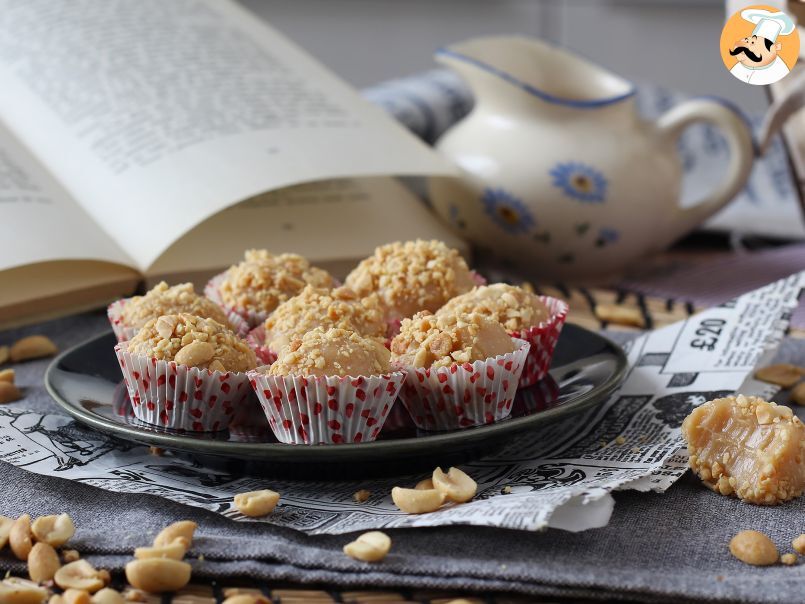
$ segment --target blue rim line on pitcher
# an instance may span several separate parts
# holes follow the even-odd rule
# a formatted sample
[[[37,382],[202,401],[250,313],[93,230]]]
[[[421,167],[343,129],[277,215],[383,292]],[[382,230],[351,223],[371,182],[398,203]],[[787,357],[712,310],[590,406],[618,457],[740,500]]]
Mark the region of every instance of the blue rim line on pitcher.
[[[620,95],[599,99],[585,100],[564,98],[551,95],[531,85],[516,78],[510,74],[484,62],[447,48],[439,48],[435,54],[448,56],[471,64],[516,86],[524,91],[549,103],[584,109],[599,108],[620,102],[636,95],[636,88],[634,83],[627,81],[630,87],[628,91]]]

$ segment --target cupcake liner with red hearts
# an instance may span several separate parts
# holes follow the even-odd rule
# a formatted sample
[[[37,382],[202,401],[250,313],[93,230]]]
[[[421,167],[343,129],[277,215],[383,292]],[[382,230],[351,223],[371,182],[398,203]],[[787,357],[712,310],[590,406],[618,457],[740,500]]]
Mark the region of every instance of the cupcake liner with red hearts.
[[[569,310],[568,304],[561,300],[547,296],[540,296],[541,301],[547,306],[550,314],[547,320],[526,329],[508,333],[513,337],[527,341],[531,345],[519,383],[521,387],[529,386],[544,378],[550,367],[554,351]]]
[[[265,340],[265,326],[261,324],[250,331],[245,339],[247,343],[254,352],[259,362],[265,365],[270,365],[277,360],[277,354],[268,347]]]
[[[257,404],[252,399],[247,373],[212,371],[178,364],[173,361],[157,360],[146,355],[128,353],[128,342],[122,342],[115,346],[115,352],[122,371],[135,416],[143,422],[165,428],[195,432],[207,432],[224,430],[238,417],[249,416],[248,406]]]
[[[402,401],[418,428],[431,431],[451,430],[492,423],[505,418],[511,413],[512,406],[530,346],[527,341],[511,338],[517,347],[513,352],[470,363],[456,364],[446,367],[434,367],[428,368],[405,366],[400,367],[408,376],[400,393]]]
[[[124,308],[131,298],[124,298],[111,303],[107,308],[107,315],[118,342],[123,342],[132,339],[138,332],[140,328],[126,325],[123,316]],[[234,332],[241,337],[245,337],[249,330],[248,323],[236,313],[232,311],[226,311],[227,317],[231,325]]]
[[[247,324],[247,331],[255,328],[263,324],[270,314],[269,312],[261,311],[260,312],[243,308],[232,308],[225,303],[220,293],[220,286],[226,277],[226,271],[215,276],[209,280],[204,289],[204,295],[220,306],[227,314],[234,314],[242,319]]]
[[[333,444],[366,442],[375,440],[380,431],[405,379],[405,374],[400,371],[374,376],[345,377],[339,376],[281,376],[267,375],[264,367],[248,373],[252,387],[257,394],[272,430],[279,441],[290,444]]]

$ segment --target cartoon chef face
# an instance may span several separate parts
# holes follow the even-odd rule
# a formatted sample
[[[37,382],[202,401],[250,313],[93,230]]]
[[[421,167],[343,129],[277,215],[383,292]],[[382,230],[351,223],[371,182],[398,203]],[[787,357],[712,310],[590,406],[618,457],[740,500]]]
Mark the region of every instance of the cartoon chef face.
[[[738,40],[730,50],[730,54],[746,67],[753,68],[763,67],[773,63],[782,47],[781,43],[775,43],[770,39],[757,35],[753,35]]]

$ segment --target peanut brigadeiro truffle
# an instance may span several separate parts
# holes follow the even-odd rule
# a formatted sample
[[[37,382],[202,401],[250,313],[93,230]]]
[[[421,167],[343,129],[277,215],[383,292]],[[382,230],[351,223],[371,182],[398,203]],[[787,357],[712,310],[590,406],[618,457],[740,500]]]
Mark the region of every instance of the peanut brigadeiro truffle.
[[[464,260],[457,251],[436,240],[429,241],[417,240],[403,243],[397,242],[376,248],[374,255],[363,260],[348,276],[345,283],[360,295],[378,294],[385,311],[386,322],[412,316],[421,309],[434,312],[451,298],[471,290],[474,284],[472,274]]]
[[[144,354],[157,360],[174,361],[178,364],[221,371],[244,372],[256,367],[256,356],[247,344],[229,329],[216,321],[182,313],[184,314],[165,315],[149,321],[128,344],[128,352],[135,354]]]
[[[231,308],[251,310],[257,312],[271,312],[281,303],[296,295],[308,284],[318,287],[329,288],[334,286],[335,282],[331,275],[322,269],[311,266],[307,259],[297,254],[287,254],[274,255],[264,250],[250,250],[245,253],[245,260],[237,265],[230,267],[219,287],[219,292],[224,303]]]
[[[511,352],[515,349],[514,343],[503,327],[496,321],[477,313],[460,315],[436,315],[426,311],[417,314],[411,319],[406,319],[402,321],[400,334],[391,343],[392,360],[398,363],[415,367],[438,367],[483,360]]]
[[[478,313],[488,317],[502,324],[505,329],[510,332],[523,330],[536,325],[550,318],[549,310],[539,296],[522,288],[501,283],[491,285],[476,287],[471,291],[451,299],[436,314],[455,314]]]
[[[270,366],[268,375],[327,376],[369,376],[389,373],[389,351],[376,339],[365,337],[351,331],[336,328],[324,329],[319,327],[292,341],[278,353],[277,361]]]
[[[383,337],[386,330],[383,314],[376,294],[361,298],[346,286],[330,290],[307,285],[300,294],[279,305],[265,322],[265,340],[273,351],[277,351],[294,340],[317,327],[346,329],[367,337]]]
[[[163,315],[184,313],[212,319],[230,328],[231,326],[223,310],[211,300],[196,293],[191,283],[186,283],[170,286],[164,281],[158,284],[143,296],[135,296],[129,299],[123,308],[121,315],[122,322],[128,327],[141,328],[151,319],[155,319]]]
[[[758,397],[738,395],[713,400],[698,407],[683,421],[682,430],[690,452],[690,466],[708,487],[724,495],[734,495],[749,503],[772,505],[800,496],[805,488],[805,426],[787,407],[764,401]]]

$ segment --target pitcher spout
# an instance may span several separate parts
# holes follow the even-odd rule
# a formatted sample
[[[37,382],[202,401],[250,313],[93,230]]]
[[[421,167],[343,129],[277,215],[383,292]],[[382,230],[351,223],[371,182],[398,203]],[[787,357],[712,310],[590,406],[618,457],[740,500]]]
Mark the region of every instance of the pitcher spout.
[[[438,62],[455,70],[466,80],[475,93],[476,101],[482,102],[492,94],[497,102],[507,99],[516,105],[536,99],[557,106],[575,109],[591,109],[612,106],[634,96],[636,87],[630,82],[587,60],[548,43],[520,36],[495,36],[476,38],[438,50],[435,57]],[[507,86],[488,86],[505,82]]]

